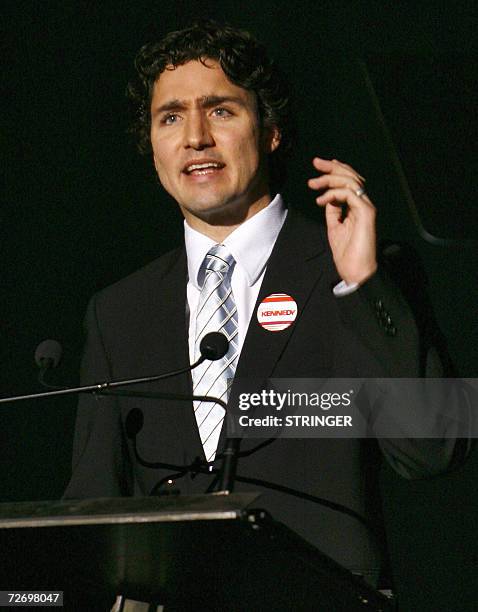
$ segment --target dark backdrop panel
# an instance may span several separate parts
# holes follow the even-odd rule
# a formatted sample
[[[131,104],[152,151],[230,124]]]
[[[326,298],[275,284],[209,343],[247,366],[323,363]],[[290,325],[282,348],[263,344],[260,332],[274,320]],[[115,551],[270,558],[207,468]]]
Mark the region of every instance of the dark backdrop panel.
[[[367,177],[367,188],[378,208],[380,237],[405,242],[415,249],[428,276],[428,293],[459,374],[476,377],[478,356],[476,234],[476,60],[471,60],[474,44],[472,11],[464,6],[434,11],[419,6],[399,7],[386,3],[338,2],[267,3],[229,2],[140,2],[97,5],[81,2],[6,4],[2,56],[2,200],[0,212],[2,270],[0,323],[2,368],[1,395],[39,390],[32,356],[37,343],[49,336],[61,340],[65,353],[58,379],[75,382],[82,343],[81,320],[90,295],[168,250],[181,238],[182,224],[175,205],[158,187],[150,161],[137,156],[127,132],[128,118],[124,92],[136,50],[148,39],[207,14],[251,30],[267,43],[279,63],[292,75],[300,139],[290,166],[286,197],[304,211],[315,206],[305,180],[312,175],[310,160],[316,154],[344,159]],[[476,584],[476,542],[471,522],[476,520],[476,452],[464,467],[453,474],[425,482],[407,483],[385,469],[383,487],[393,568],[407,610],[471,610]],[[68,479],[75,405],[72,399],[14,405],[0,410],[0,501],[58,498]],[[422,228],[432,235],[449,241],[430,241]]]

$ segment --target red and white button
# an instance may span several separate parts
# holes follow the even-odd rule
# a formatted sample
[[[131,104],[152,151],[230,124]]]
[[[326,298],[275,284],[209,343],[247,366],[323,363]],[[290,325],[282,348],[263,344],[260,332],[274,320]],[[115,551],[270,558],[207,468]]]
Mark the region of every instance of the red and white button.
[[[257,311],[257,318],[260,325],[265,329],[269,331],[280,331],[289,327],[296,319],[298,310],[296,302],[291,296],[284,293],[278,293],[267,296],[260,304]]]

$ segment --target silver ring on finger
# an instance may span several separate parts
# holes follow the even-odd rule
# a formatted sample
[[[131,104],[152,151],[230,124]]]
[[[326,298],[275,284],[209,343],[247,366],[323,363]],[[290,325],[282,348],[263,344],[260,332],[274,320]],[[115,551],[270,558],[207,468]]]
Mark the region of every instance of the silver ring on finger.
[[[355,191],[356,196],[361,197],[365,195],[365,190],[362,188],[360,188]]]

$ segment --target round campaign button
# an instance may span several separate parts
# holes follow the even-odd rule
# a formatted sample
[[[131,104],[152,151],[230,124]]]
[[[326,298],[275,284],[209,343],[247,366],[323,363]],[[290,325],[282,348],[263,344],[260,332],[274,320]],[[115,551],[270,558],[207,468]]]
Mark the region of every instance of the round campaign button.
[[[265,329],[269,331],[280,331],[289,327],[296,319],[298,310],[297,305],[292,297],[284,293],[278,293],[267,296],[260,304],[257,311],[257,318],[260,325]]]

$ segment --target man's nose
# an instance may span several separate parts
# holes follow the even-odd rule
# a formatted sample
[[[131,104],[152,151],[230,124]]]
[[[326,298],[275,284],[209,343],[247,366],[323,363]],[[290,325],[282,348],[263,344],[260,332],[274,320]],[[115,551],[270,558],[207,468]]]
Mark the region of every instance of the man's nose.
[[[208,120],[201,112],[194,113],[187,119],[185,127],[184,142],[185,148],[192,148],[198,150],[200,150],[214,145],[214,141]]]

